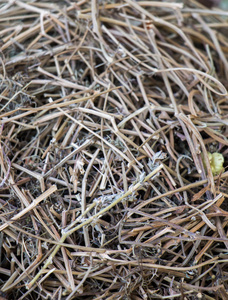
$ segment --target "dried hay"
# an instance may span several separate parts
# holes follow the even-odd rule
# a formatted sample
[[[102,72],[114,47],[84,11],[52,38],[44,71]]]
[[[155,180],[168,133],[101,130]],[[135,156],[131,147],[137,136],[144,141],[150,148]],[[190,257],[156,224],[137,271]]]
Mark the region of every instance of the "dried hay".
[[[2,299],[227,299],[228,257],[227,171],[223,169],[214,177],[207,152],[220,152],[225,159],[224,168],[227,164],[228,110],[227,86],[228,78],[228,32],[227,13],[219,10],[207,10],[194,1],[184,1],[184,5],[173,1],[85,1],[16,1],[2,1],[0,13],[1,61],[1,128],[0,159],[1,169],[0,214],[1,218],[0,253],[0,279]]]

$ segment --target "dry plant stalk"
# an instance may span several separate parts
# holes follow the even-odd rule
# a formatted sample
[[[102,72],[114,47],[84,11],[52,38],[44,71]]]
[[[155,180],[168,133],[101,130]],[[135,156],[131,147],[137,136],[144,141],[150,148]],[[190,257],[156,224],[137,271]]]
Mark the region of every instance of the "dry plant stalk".
[[[1,81],[0,126],[0,297],[7,299],[146,299],[227,299],[228,206],[227,201],[228,121],[228,67],[227,12],[206,9],[196,1],[137,1],[133,0],[111,1],[84,0],[80,1],[16,1],[2,1],[0,13],[0,59]],[[214,172],[208,153],[220,153],[224,160],[218,171]]]

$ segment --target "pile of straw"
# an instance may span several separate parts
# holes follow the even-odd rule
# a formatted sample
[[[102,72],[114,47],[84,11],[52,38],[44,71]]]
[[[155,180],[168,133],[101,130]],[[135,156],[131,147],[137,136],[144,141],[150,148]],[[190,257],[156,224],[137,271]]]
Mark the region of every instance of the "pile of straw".
[[[1,80],[0,124],[0,283],[1,299],[143,299],[228,299],[228,244],[227,166],[228,147],[228,99],[227,95],[228,69],[228,13],[204,8],[195,1],[136,1],[132,0],[110,1],[83,0],[79,1],[15,1],[1,1],[0,18],[0,58]],[[208,152],[219,153],[224,165],[214,174]]]

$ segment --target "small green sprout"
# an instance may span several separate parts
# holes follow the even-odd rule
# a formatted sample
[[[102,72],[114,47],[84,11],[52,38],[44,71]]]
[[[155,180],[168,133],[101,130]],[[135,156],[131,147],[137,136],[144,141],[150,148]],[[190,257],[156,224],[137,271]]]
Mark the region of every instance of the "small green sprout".
[[[220,153],[216,153],[218,152],[213,153],[207,152],[211,168],[213,176],[218,175],[222,170],[223,172],[223,167],[224,159],[223,155]],[[206,165],[204,157],[203,160],[204,167],[206,170]]]

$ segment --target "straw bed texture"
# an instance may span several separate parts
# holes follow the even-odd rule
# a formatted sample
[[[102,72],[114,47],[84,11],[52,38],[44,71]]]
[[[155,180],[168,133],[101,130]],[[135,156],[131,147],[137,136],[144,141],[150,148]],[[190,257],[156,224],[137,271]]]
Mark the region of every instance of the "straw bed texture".
[[[228,13],[217,9],[210,10],[194,1],[136,1],[132,0],[114,1],[83,0],[79,1],[15,1],[0,2],[0,70],[1,74],[0,137],[0,299],[97,299],[101,300],[122,299],[136,300],[159,299],[228,299],[228,207],[227,203],[228,119]]]

